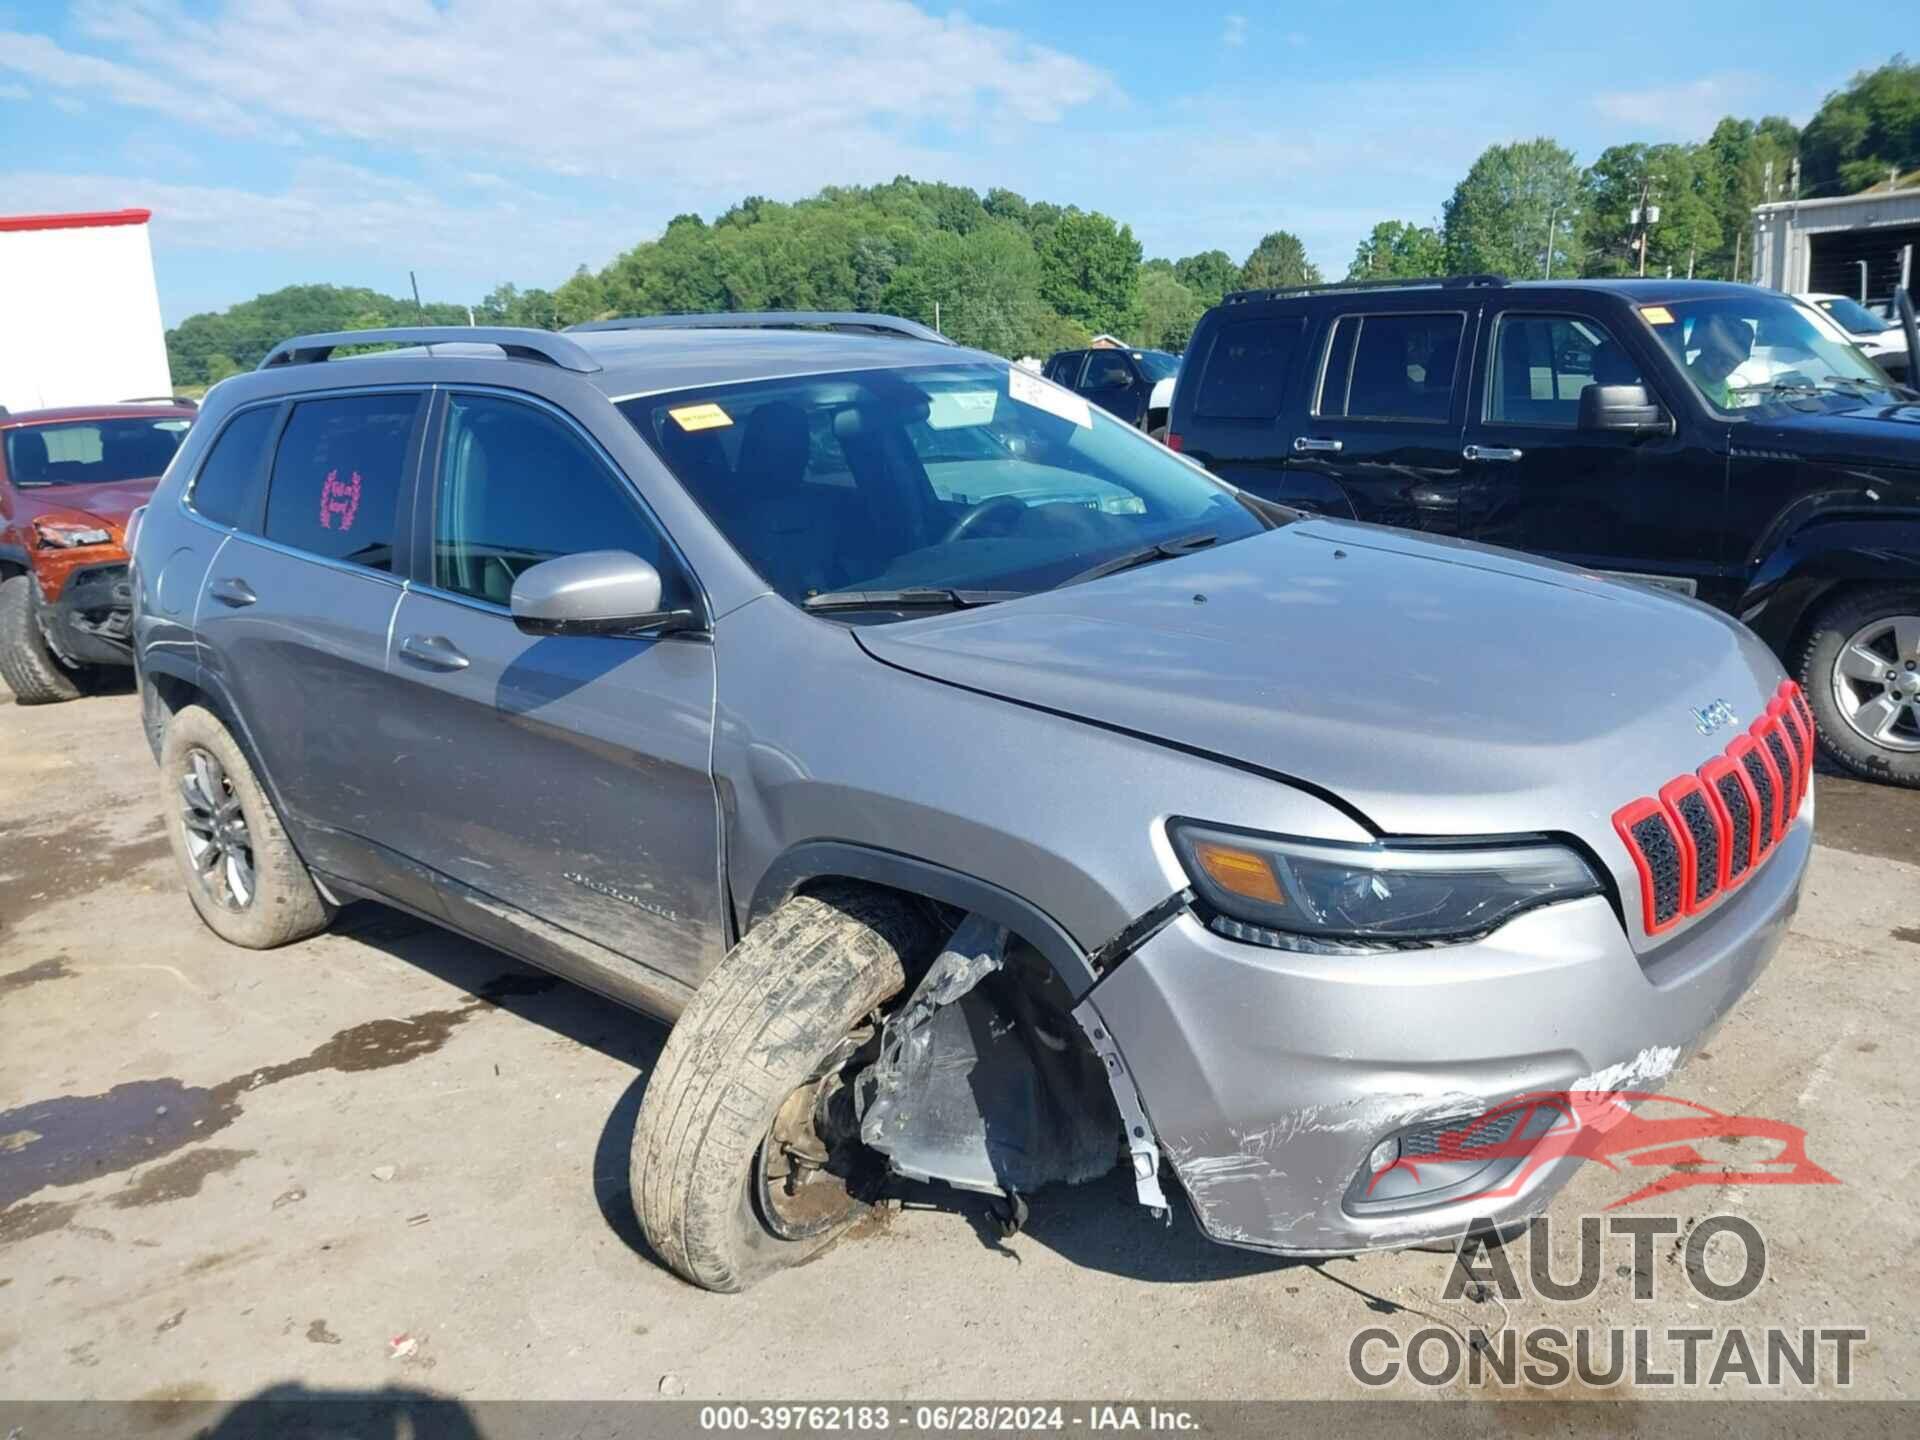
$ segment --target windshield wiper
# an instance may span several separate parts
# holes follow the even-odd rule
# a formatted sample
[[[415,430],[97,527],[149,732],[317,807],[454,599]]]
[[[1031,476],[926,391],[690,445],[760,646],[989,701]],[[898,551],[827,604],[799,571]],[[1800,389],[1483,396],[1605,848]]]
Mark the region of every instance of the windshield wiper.
[[[1207,532],[1161,542],[1113,557],[1062,581],[1059,588],[1095,579],[1159,560],[1175,558],[1195,552],[1217,543],[1218,535]]]
[[[956,609],[975,607],[1023,597],[1030,592],[1014,590],[966,589],[947,587],[912,587],[908,588],[863,590],[851,589],[821,593],[806,598],[802,603],[805,609],[816,612],[842,610],[904,608]]]

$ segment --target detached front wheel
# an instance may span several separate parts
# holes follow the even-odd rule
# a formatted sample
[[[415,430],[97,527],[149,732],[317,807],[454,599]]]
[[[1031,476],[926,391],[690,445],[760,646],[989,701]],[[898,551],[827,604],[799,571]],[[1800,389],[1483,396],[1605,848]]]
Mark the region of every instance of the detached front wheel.
[[[645,1236],[666,1265],[692,1283],[714,1291],[740,1291],[773,1271],[800,1263],[830,1244],[866,1211],[857,1177],[867,1158],[858,1143],[846,1083],[877,1046],[876,1012],[905,988],[907,968],[934,938],[932,922],[916,902],[894,893],[849,886],[824,889],[789,900],[745,937],[702,983],[667,1040],[640,1107],[630,1158],[631,1193]]]
[[[1898,587],[1845,595],[1817,615],[1801,658],[1800,683],[1810,702],[1825,750],[1847,768],[1868,778],[1920,789],[1920,590]]]

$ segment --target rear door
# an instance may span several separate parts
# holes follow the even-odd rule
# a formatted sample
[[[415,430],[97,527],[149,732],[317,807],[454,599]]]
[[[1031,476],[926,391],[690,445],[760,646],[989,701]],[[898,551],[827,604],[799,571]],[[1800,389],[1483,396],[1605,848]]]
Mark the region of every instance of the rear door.
[[[1190,347],[1175,396],[1173,430],[1178,433],[1180,450],[1228,482],[1257,495],[1325,513],[1350,514],[1344,495],[1319,476],[1289,474],[1286,466],[1289,429],[1286,417],[1302,408],[1303,376],[1308,367],[1308,316],[1303,306],[1278,311],[1262,307],[1259,313],[1221,315]]]
[[[1641,385],[1673,415],[1676,397],[1662,393],[1652,366],[1645,366],[1622,330],[1585,306],[1490,302],[1464,441],[1472,509],[1468,532],[1478,540],[1532,552],[1692,594],[1711,583],[1721,559],[1725,465],[1720,455],[1690,452],[1675,433],[1641,434],[1581,429],[1579,394],[1592,384]]]
[[[521,396],[455,390],[444,395],[437,447],[423,478],[419,528],[430,540],[416,556],[416,577],[394,616],[390,665],[403,697],[395,717],[399,762],[382,779],[397,815],[396,845],[440,877],[447,910],[466,928],[490,937],[500,921],[547,941],[556,926],[692,985],[722,953],[717,806],[709,768],[715,688],[714,651],[705,634],[536,636],[519,631],[508,610],[514,579],[538,561],[594,550],[629,550],[661,570],[669,608],[692,604],[692,576],[632,488],[589,434],[559,411]]]
[[[1465,470],[1460,448],[1476,302],[1471,305],[1345,313],[1334,318],[1322,348],[1313,405],[1288,446],[1287,469],[1302,477],[1318,477],[1336,487],[1358,519],[1446,535],[1461,534]]]
[[[389,878],[366,842],[387,840],[395,823],[391,778],[396,758],[395,689],[386,671],[387,637],[402,588],[394,557],[405,544],[405,515],[426,405],[425,390],[410,387],[300,398],[283,412],[262,513],[223,516],[237,526],[207,568],[196,624],[208,673],[231,699],[309,863],[338,876],[386,888]],[[214,493],[196,491],[195,503],[214,509]]]

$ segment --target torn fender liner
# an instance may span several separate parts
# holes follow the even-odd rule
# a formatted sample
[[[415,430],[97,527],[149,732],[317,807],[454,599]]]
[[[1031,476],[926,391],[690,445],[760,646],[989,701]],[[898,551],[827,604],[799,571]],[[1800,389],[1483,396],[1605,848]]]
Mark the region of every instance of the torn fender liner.
[[[1056,1181],[1078,1183],[1111,1171],[1118,1158],[1123,1127],[1100,1062],[1007,966],[1008,931],[972,914],[957,929],[910,998],[884,1025],[878,1059],[855,1079],[862,1141],[888,1157],[896,1173],[987,1193],[1025,1192]]]

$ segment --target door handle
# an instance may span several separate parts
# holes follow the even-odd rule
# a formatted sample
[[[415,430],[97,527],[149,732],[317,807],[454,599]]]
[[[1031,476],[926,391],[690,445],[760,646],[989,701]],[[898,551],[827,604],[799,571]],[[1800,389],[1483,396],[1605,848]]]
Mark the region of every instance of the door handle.
[[[234,608],[242,608],[256,604],[258,597],[245,580],[233,576],[213,581],[208,592],[218,602]]]
[[[471,664],[470,659],[444,636],[407,635],[399,644],[400,657],[424,668],[446,671],[463,670]]]
[[[1342,440],[1299,436],[1292,441],[1292,448],[1295,453],[1340,453],[1343,448]]]
[[[1462,457],[1468,461],[1513,462],[1522,460],[1524,452],[1517,448],[1484,446],[1469,444],[1462,449]]]

